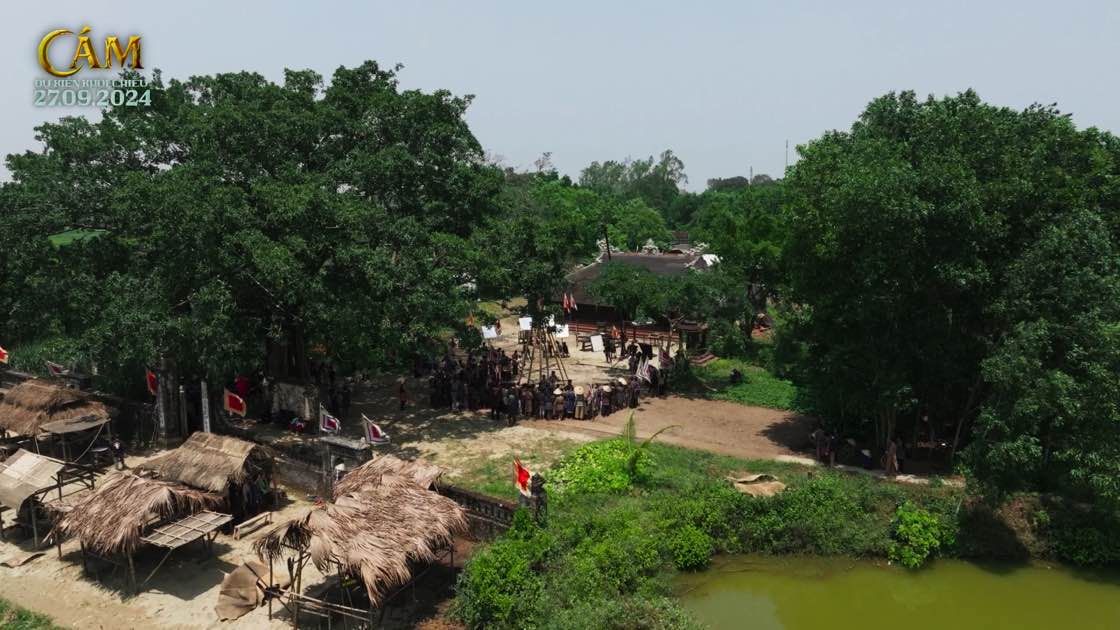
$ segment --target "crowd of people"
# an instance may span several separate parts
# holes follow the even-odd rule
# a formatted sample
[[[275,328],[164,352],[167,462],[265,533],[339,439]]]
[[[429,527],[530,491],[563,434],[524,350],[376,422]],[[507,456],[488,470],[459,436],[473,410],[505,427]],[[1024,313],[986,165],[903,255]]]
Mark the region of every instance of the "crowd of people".
[[[437,361],[418,362],[413,376],[420,376],[423,370],[429,369],[429,403],[434,408],[449,408],[453,411],[477,411],[486,409],[496,421],[504,420],[511,425],[521,418],[590,420],[601,415],[606,416],[621,409],[637,407],[644,388],[647,395],[664,396],[667,388],[667,372],[649,364],[649,358],[636,343],[624,349],[630,370],[630,378],[618,377],[608,382],[574,385],[571,379],[562,379],[554,370],[546,377],[540,376],[534,383],[528,375],[522,375],[522,353],[516,350],[510,354],[499,348],[487,348],[479,352],[468,352],[465,358],[456,360],[449,352]]]

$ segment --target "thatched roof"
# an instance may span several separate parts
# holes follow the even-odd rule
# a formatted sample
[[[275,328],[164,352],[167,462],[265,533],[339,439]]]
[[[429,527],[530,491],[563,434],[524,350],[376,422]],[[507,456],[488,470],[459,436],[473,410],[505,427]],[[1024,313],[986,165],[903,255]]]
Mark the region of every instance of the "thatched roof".
[[[102,403],[91,400],[79,391],[39,379],[31,379],[11,388],[0,402],[0,428],[16,434],[31,436],[36,434],[42,424],[91,416],[98,418],[109,418],[109,410]]]
[[[54,486],[58,483],[57,476],[65,464],[61,461],[39,455],[20,449],[0,464],[0,504],[10,509],[18,511],[24,501],[34,493]]]
[[[423,489],[428,489],[438,482],[444,471],[441,467],[418,460],[404,460],[392,455],[381,455],[365,463],[349,472],[334,485],[334,496],[337,497],[362,490],[367,485],[373,487],[379,485],[382,477],[387,476],[410,480]]]
[[[318,506],[298,517],[278,525],[255,544],[255,548],[262,557],[270,560],[284,557],[286,547],[308,551],[314,564],[325,573],[333,572],[335,563],[362,580],[372,602],[378,603],[394,588],[406,583],[411,578],[413,562],[434,562],[438,551],[467,529],[466,512],[457,503],[432,491],[419,488],[412,481],[386,475],[377,486],[366,485],[361,492],[342,495],[335,503]]]
[[[174,481],[213,492],[226,492],[229,482],[241,483],[254,469],[270,467],[270,455],[263,446],[233,437],[201,432],[196,432],[177,448],[138,466],[143,469],[156,472],[161,479]]]
[[[222,497],[176,483],[143,477],[129,471],[114,471],[107,475],[93,491],[82,497],[65,511],[56,529],[66,535],[76,536],[88,549],[103,556],[117,552],[131,553],[138,547],[146,526],[154,520],[188,514],[220,504]]]

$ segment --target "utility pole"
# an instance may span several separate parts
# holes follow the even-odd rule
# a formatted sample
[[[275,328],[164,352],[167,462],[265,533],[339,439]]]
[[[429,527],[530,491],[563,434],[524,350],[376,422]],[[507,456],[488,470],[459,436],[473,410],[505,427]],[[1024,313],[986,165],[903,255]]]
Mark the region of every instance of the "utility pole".
[[[786,138],[785,145],[785,170],[788,170],[789,160],[789,142]],[[784,172],[783,175],[784,178]]]
[[[161,357],[158,375],[156,399],[157,421],[157,439],[160,444],[164,444],[167,436],[167,417],[168,409],[165,401],[168,394],[167,379],[168,372],[166,359]]]
[[[200,382],[201,398],[201,410],[203,431],[207,433],[211,433],[210,408],[210,403],[208,393],[208,389],[206,381],[204,379]]]

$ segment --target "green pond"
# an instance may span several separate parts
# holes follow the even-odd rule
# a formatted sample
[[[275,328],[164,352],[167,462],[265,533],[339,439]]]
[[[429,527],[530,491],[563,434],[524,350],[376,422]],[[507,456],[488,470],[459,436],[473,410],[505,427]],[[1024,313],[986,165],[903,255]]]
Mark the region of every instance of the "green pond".
[[[865,630],[869,628],[888,628],[892,630],[1022,629],[1120,630],[1120,573],[1083,572],[1061,567],[1034,565],[980,564],[947,560],[936,561],[919,571],[908,571],[879,562],[839,558],[742,556],[715,559],[709,571],[679,576],[674,586],[682,604],[693,616],[713,629],[776,630]]]

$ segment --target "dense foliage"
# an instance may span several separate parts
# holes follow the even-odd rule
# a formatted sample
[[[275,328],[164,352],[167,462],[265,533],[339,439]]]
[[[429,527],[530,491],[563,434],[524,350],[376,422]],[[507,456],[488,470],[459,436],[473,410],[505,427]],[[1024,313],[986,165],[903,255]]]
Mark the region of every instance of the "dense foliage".
[[[320,343],[341,360],[376,362],[422,344],[431,334],[466,314],[469,296],[460,291],[480,255],[468,245],[474,228],[493,212],[492,199],[501,182],[499,172],[483,163],[481,148],[462,119],[470,100],[442,92],[399,91],[394,73],[369,62],[355,68],[338,68],[328,86],[313,71],[289,71],[280,85],[248,72],[196,77],[163,85],[157,76],[151,108],[114,107],[97,123],[70,117],[37,128],[45,149],[7,158],[13,181],[4,186],[0,216],[1,318],[9,346],[57,334],[74,340],[82,355],[108,377],[120,373],[135,381],[140,367],[164,353],[178,361],[183,373],[222,376],[263,364],[267,345],[289,346],[292,371],[306,375],[305,349]],[[56,248],[45,236],[77,228],[94,234]]]
[[[1059,490],[1117,504],[1120,500],[1120,378],[1120,278],[1116,246],[1120,237],[1120,141],[1095,129],[1079,130],[1054,107],[1035,106],[1020,112],[984,104],[973,92],[920,102],[912,93],[890,94],[872,102],[849,132],[830,132],[800,149],[802,159],[789,172],[784,185],[792,215],[791,236],[785,255],[793,304],[792,331],[804,350],[802,369],[822,408],[849,432],[865,434],[880,446],[891,436],[949,441],[954,450],[970,441],[967,460],[975,477],[995,493],[1022,488]]]
[[[955,541],[954,525],[942,517],[920,508],[909,502],[905,502],[897,508],[893,530],[894,538],[889,549],[889,558],[911,569],[920,567],[931,556],[943,548],[951,547]]]
[[[545,474],[552,490],[547,520],[539,527],[522,515],[508,534],[475,554],[459,579],[455,614],[472,628],[556,627],[621,628],[690,627],[684,615],[668,600],[668,581],[674,571],[704,568],[714,553],[827,553],[886,557],[892,541],[892,524],[897,507],[909,500],[939,515],[952,515],[960,499],[960,490],[887,484],[865,476],[824,473],[807,476],[803,467],[769,462],[747,462],[654,443],[642,451],[647,458],[641,476],[626,475],[623,464],[633,442],[616,439],[581,446]],[[720,477],[741,469],[775,474],[791,487],[775,497],[759,498],[739,493]]]

